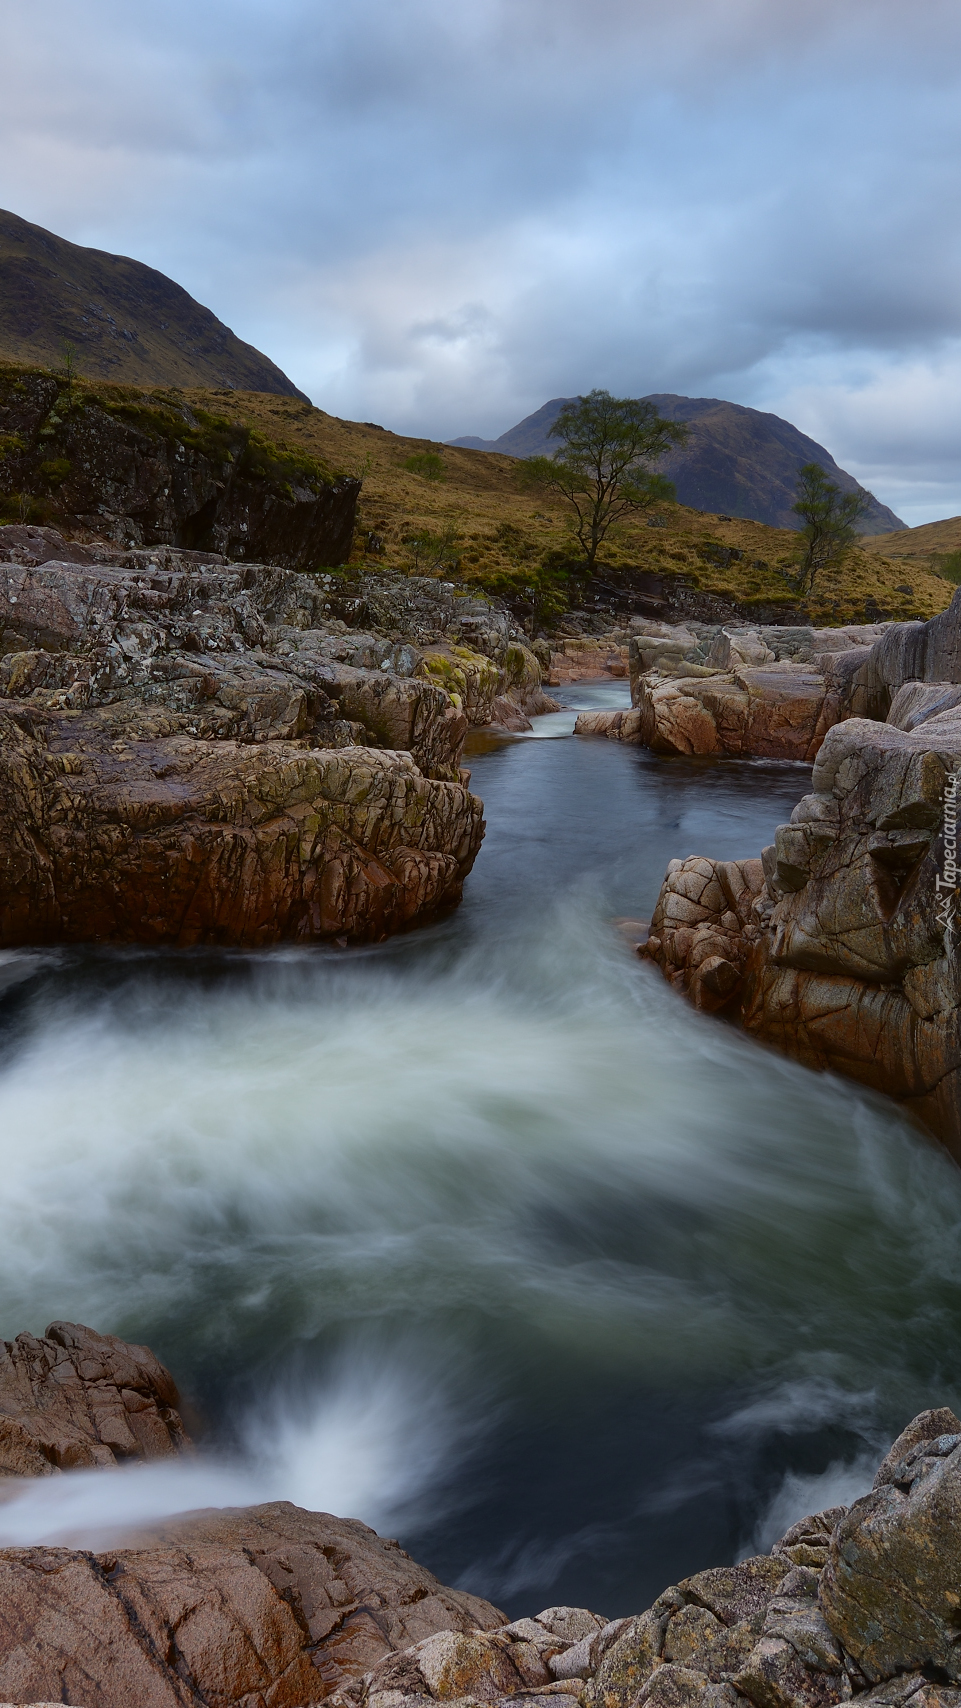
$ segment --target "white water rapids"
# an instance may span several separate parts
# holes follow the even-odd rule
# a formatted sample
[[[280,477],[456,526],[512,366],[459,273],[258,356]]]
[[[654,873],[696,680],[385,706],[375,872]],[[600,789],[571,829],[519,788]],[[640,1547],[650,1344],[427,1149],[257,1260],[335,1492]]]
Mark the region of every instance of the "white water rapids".
[[[885,1101],[781,1059],[684,1005],[618,941],[610,914],[648,909],[670,853],[755,853],[806,785],[803,767],[672,767],[613,744],[568,740],[506,743],[474,762],[491,827],[460,914],[436,927],[369,952],[285,951],[259,957],[54,956],[9,995],[0,1083],[0,1298],[5,1336],[63,1317],[149,1343],[173,1369],[204,1432],[196,1460],[13,1484],[0,1508],[0,1542],[116,1540],[126,1527],[191,1507],[283,1498],[373,1523],[443,1575],[521,1610],[566,1598],[613,1614],[639,1608],[677,1574],[768,1542],[801,1513],[860,1491],[890,1433],[920,1406],[958,1401],[961,1175]]]

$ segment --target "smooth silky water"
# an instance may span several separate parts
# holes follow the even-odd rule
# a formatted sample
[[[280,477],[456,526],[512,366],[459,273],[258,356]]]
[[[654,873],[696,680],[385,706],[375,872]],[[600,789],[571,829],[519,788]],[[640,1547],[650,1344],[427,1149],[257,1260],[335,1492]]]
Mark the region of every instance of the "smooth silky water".
[[[202,1449],[195,1463],[65,1476],[7,1488],[0,1542],[110,1539],[126,1524],[182,1508],[280,1498],[362,1519],[393,1535],[444,1579],[486,1594],[513,1613],[569,1601],[613,1615],[640,1608],[679,1575],[768,1543],[799,1514],[861,1492],[884,1444],[915,1410],[961,1398],[961,1174],[886,1101],[778,1058],[718,1021],[696,1015],[617,936],[611,917],[649,913],[672,855],[754,856],[808,786],[803,765],[665,760],[620,744],[571,737],[572,711],[538,721],[534,739],[475,739],[473,785],[486,803],[488,834],[459,910],[438,924],[375,948],[240,954],[58,953],[5,956],[0,1108],[0,1330],[8,1337],[62,1316],[150,1344],[178,1376]],[[624,687],[571,688],[569,705],[626,704]]]

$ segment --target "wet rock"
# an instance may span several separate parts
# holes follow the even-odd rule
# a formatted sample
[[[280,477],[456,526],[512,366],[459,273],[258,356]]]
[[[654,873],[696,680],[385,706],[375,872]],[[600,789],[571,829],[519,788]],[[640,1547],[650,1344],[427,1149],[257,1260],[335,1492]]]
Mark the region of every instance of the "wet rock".
[[[70,714],[0,700],[0,942],[7,945],[72,941],[252,944],[339,936],[374,940],[456,902],[483,835],[481,804],[461,784],[426,780],[408,753],[312,749],[304,742],[203,741],[185,733],[184,721],[135,704]]]
[[[886,1467],[887,1479],[852,1507],[835,1532],[820,1589],[822,1608],[833,1633],[872,1682],[924,1667],[936,1668],[951,1681],[961,1681],[961,1650],[958,1640],[961,1515],[961,1433],[953,1432],[913,1444],[896,1465]]]
[[[653,1609],[630,1620],[622,1632],[607,1650],[588,1689],[587,1700],[601,1708],[627,1708],[660,1664],[669,1614],[674,1608],[670,1607]],[[683,1605],[683,1597],[677,1596],[678,1603]]]
[[[806,1666],[791,1643],[775,1637],[765,1637],[757,1644],[748,1660],[732,1681],[736,1689],[758,1708],[833,1708],[834,1704],[851,1699],[853,1693],[850,1680],[844,1670],[826,1671]]]
[[[48,1699],[97,1703],[99,1708],[196,1708],[198,1702],[219,1708],[262,1701],[282,1708],[318,1702],[392,1652],[442,1630],[445,1642],[458,1632],[499,1625],[503,1616],[482,1600],[446,1588],[392,1544],[359,1523],[311,1514],[283,1502],[236,1512],[201,1514],[169,1521],[133,1539],[139,1544],[102,1555],[65,1549],[0,1549],[0,1692],[20,1703]]]
[[[961,707],[953,707],[906,730],[860,718],[847,720],[829,730],[812,771],[812,792],[802,799],[759,863],[740,862],[746,893],[738,899],[730,880],[733,864],[700,858],[670,864],[654,914],[647,952],[671,981],[704,1008],[724,1009],[749,1031],[810,1065],[843,1072],[903,1100],[961,1155],[961,965],[953,947],[949,883],[944,877],[945,800],[950,776],[961,768]]]
[[[66,1469],[113,1465],[122,1460],[166,1458],[186,1451],[190,1443],[177,1409],[178,1395],[172,1377],[148,1349],[73,1323],[55,1322],[42,1338],[20,1333],[13,1342],[0,1342],[0,1476],[50,1475]]]
[[[636,709],[624,710],[598,710],[579,713],[575,725],[575,735],[600,736],[629,743],[636,743],[640,736],[641,715]]]

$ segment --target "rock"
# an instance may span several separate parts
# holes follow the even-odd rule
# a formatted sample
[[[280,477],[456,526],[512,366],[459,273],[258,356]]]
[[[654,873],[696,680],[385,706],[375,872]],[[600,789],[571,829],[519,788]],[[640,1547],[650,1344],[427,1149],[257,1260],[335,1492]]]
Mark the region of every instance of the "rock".
[[[895,727],[909,731],[941,712],[949,711],[961,705],[961,685],[953,683],[906,681],[895,691],[885,722]]]
[[[644,953],[656,961],[672,984],[690,997],[697,1007],[719,1013],[739,997],[752,948],[761,930],[753,908],[764,887],[761,861],[724,862],[695,857],[687,861],[671,861],[652,918]]]
[[[959,589],[947,609],[928,621],[889,624],[874,644],[855,681],[854,690],[862,702],[853,708],[859,714],[884,719],[897,692],[905,683],[961,684],[961,593]]]
[[[186,1708],[200,1703],[219,1708],[262,1701],[279,1707],[317,1702],[397,1649],[442,1631],[445,1644],[454,1634],[500,1625],[504,1617],[479,1598],[447,1589],[396,1546],[357,1522],[308,1513],[282,1502],[238,1512],[203,1513],[169,1521],[136,1538],[139,1545],[96,1555],[65,1549],[0,1549],[0,1690],[21,1703],[46,1698],[116,1708]]]
[[[750,1557],[733,1566],[718,1567],[696,1574],[680,1583],[677,1587],[686,1600],[706,1608],[723,1624],[730,1627],[746,1622],[750,1624],[760,1620],[771,1598],[785,1578],[788,1568],[784,1561],[775,1556],[762,1555]]]
[[[298,1708],[327,1699],[330,1708],[492,1708],[535,1708],[547,1698],[558,1708],[819,1708],[854,1700],[868,1708],[961,1708],[961,1692],[924,1674],[955,1679],[961,1669],[956,1640],[961,1437],[953,1412],[923,1412],[906,1427],[882,1464],[873,1494],[851,1506],[814,1514],[795,1523],[769,1554],[700,1572],[667,1589],[644,1615],[611,1621],[584,1608],[555,1607],[509,1623],[485,1601],[444,1587],[397,1546],[357,1522],[308,1513],[283,1502],[245,1510],[188,1514],[128,1535],[125,1547],[98,1554],[62,1549],[0,1549],[0,1690],[17,1700],[96,1702],[98,1707],[199,1708]],[[77,1351],[91,1349],[90,1331],[74,1330]],[[110,1357],[150,1353],[114,1342]]]
[[[821,1604],[832,1632],[872,1682],[924,1667],[935,1668],[952,1681],[961,1682],[961,1651],[958,1644],[958,1625],[961,1519],[961,1433],[955,1432],[917,1441],[893,1468],[885,1461],[886,1480],[853,1506],[836,1529],[821,1583]]]
[[[670,1608],[657,1608],[631,1619],[604,1655],[589,1689],[589,1701],[601,1708],[624,1708],[636,1698],[640,1690],[660,1664]],[[678,1602],[683,1606],[683,1597],[678,1596]]]
[[[684,1607],[671,1618],[666,1631],[663,1652],[665,1661],[685,1667],[690,1665],[716,1683],[724,1682],[727,1676],[738,1671],[754,1647],[757,1634],[749,1620],[736,1622],[729,1627],[707,1609],[694,1603]]]
[[[566,637],[551,649],[549,681],[553,685],[603,678],[625,679],[629,674],[629,648],[624,642],[612,636]]]
[[[838,715],[838,697],[831,693],[825,677],[800,664],[786,663],[755,667],[739,666],[729,674],[663,677],[656,672],[639,678],[633,699],[639,714],[636,739],[658,753],[750,755],[809,760],[814,757],[826,732]]]
[[[112,1465],[122,1460],[164,1458],[184,1452],[190,1444],[176,1407],[180,1401],[171,1375],[145,1346],[128,1344],[113,1335],[101,1335],[79,1324],[55,1322],[42,1338],[20,1333],[13,1342],[0,1342],[0,1476],[50,1475],[66,1469]]]
[[[842,1071],[903,1101],[961,1156],[961,966],[953,947],[950,881],[943,836],[948,779],[961,768],[961,706],[932,715],[909,730],[864,719],[848,719],[828,732],[812,772],[812,793],[804,797],[759,863],[713,862],[702,857],[670,864],[654,914],[646,951],[673,984],[704,1008],[722,1009],[752,1033],[812,1066]]]
[[[627,1618],[604,1623],[599,1629],[586,1634],[561,1653],[551,1658],[548,1663],[551,1675],[556,1679],[588,1678],[595,1673],[604,1656],[619,1638],[630,1623]]]
[[[791,1644],[779,1638],[765,1637],[756,1646],[745,1665],[733,1678],[734,1687],[758,1708],[832,1708],[833,1704],[852,1699],[853,1692],[848,1676],[840,1667],[830,1672],[806,1666]]]
[[[308,455],[280,450],[238,423],[195,414],[182,398],[120,394],[111,402],[80,392],[65,404],[57,377],[30,370],[0,375],[0,429],[7,445],[0,467],[0,495],[43,493],[46,510],[63,525],[81,526],[126,544],[206,548],[240,559],[267,560],[296,568],[342,564],[349,555],[361,482],[350,476],[334,476]]]
[[[603,710],[580,712],[576,720],[574,733],[579,735],[602,736],[611,739],[634,743],[639,739],[640,712],[632,710]]]
[[[456,902],[482,837],[481,803],[460,784],[426,780],[408,753],[310,749],[306,743],[207,741],[169,732],[169,719],[115,714],[114,708],[65,715],[0,700],[0,944],[9,945],[75,941],[249,944],[339,936],[374,940]]]
[[[714,1683],[702,1672],[669,1664],[657,1668],[635,1698],[636,1708],[735,1708],[738,1700],[736,1693],[729,1685]]]
[[[19,559],[0,566],[0,869],[6,880],[0,911],[0,943],[83,941],[254,943],[335,936],[375,939],[456,903],[482,836],[481,806],[464,788],[459,769],[468,720],[456,694],[418,673],[424,657],[404,637],[358,636],[347,647],[339,620],[327,622],[322,580],[215,560],[165,547],[130,552],[90,545],[76,562],[51,530],[10,530]],[[506,668],[470,653],[491,686],[507,680]],[[527,653],[509,670],[540,674]],[[373,669],[347,663],[337,653],[364,658]]]
[[[922,1412],[911,1421],[897,1438],[880,1465],[874,1481],[875,1488],[897,1480],[895,1473],[902,1459],[914,1448],[923,1442],[934,1440],[941,1436],[961,1433],[961,1422],[950,1408],[944,1407]]]
[[[775,1546],[771,1553],[778,1557],[788,1559],[796,1566],[820,1570],[826,1561],[831,1536],[836,1525],[844,1515],[847,1509],[840,1506],[809,1516],[795,1524]]]

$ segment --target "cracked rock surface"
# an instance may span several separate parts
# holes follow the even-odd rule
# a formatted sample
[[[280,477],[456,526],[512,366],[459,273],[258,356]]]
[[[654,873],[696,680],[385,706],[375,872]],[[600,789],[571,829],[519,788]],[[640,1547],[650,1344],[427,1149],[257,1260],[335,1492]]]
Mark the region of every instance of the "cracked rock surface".
[[[874,1708],[961,1708],[956,1589],[961,1552],[961,1421],[946,1409],[919,1414],[882,1461],[871,1495],[798,1521],[767,1554],[704,1570],[668,1587],[644,1613],[612,1619],[582,1607],[551,1607],[509,1623],[488,1601],[442,1584],[398,1546],[356,1521],[305,1511],[282,1501],[251,1508],[193,1512],[127,1532],[114,1548],[26,1547],[0,1549],[0,1698],[16,1704],[67,1703],[88,1708],[287,1708],[427,1708],[438,1702],[457,1708],[549,1708],[648,1708],[829,1708],[852,1701]],[[0,1380],[0,1416],[17,1418],[50,1457],[9,1467],[25,1475],[49,1472],[58,1453],[63,1464],[106,1463],[116,1454],[162,1455],[185,1446],[171,1378],[149,1351],[72,1324],[54,1324],[42,1342],[23,1334],[8,1348]],[[118,1397],[129,1419],[151,1417],[150,1431],[119,1441]]]
[[[528,712],[552,708],[541,689],[541,667],[502,608],[431,580],[310,576],[165,546],[127,550],[100,541],[77,546],[47,528],[7,527],[0,537],[0,945],[77,941],[250,945],[340,937],[375,940],[457,903],[483,834],[482,809],[459,766],[469,725],[528,726]]]
[[[843,1072],[903,1101],[961,1158],[961,969],[946,843],[951,780],[961,769],[961,683],[912,681],[897,685],[886,722],[851,716],[828,730],[813,766],[810,788],[759,860],[718,861],[702,856],[671,862],[654,911],[645,952],[698,1007],[735,1017],[750,1032],[813,1067]],[[945,623],[938,617],[939,639],[926,652],[917,636],[910,637],[916,658],[930,657],[939,671],[952,664]],[[961,630],[961,598],[950,607]]]
[[[40,1338],[23,1332],[12,1342],[0,1341],[0,1476],[48,1476],[68,1469],[111,1465],[124,1460],[165,1458],[185,1451],[190,1445],[178,1411],[179,1398],[173,1378],[150,1350],[72,1323],[54,1322]]]

